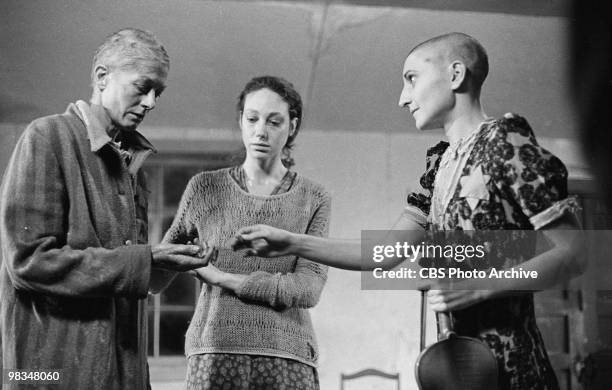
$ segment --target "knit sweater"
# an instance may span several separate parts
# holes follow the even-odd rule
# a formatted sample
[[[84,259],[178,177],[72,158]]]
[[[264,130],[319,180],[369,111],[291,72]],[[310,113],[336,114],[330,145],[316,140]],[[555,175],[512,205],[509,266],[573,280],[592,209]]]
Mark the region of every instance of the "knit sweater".
[[[327,267],[293,256],[265,259],[257,257],[245,257],[243,251],[233,252],[228,245],[239,228],[254,224],[266,224],[290,231],[320,236],[327,235],[330,209],[330,195],[319,185],[297,174],[292,189],[282,194],[267,196],[256,195],[245,192],[229,174],[229,168],[197,174],[188,183],[174,221],[164,238],[164,242],[183,243],[197,238],[220,249],[215,265],[222,271],[249,275],[235,292],[215,286],[203,285],[193,318],[187,331],[185,349],[187,355],[210,353],[232,353],[274,356],[293,359],[312,366],[316,365],[318,351],[310,316],[306,309],[315,305],[318,301],[327,276]]]

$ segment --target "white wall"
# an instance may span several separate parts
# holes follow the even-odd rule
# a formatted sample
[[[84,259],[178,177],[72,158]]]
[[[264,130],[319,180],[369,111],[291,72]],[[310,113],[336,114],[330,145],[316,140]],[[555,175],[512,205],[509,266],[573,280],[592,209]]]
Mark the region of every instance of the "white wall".
[[[398,137],[383,133],[359,134],[344,132],[305,131],[300,135],[295,153],[296,170],[321,183],[332,193],[332,219],[330,236],[344,238],[359,238],[361,229],[382,229],[391,227],[401,210],[408,188],[417,181],[424,166],[424,153],[430,142],[424,137]],[[320,371],[321,389],[337,389],[341,372],[352,373],[367,367],[373,367],[389,372],[400,372],[404,389],[415,388],[412,371],[419,345],[419,294],[412,291],[361,291],[359,272],[330,269],[328,282],[320,303],[312,312],[321,352]]]

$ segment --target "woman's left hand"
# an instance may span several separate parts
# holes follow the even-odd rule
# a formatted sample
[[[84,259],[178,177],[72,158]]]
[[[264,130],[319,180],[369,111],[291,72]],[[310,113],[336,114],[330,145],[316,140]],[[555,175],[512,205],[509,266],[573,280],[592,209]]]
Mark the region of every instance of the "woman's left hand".
[[[194,276],[205,283],[212,285],[220,285],[222,280],[223,280],[226,273],[220,270],[211,263],[204,267],[198,268],[190,272]]]
[[[490,294],[490,290],[454,290],[428,290],[428,301],[433,311],[441,312],[459,310],[473,305],[483,301],[489,298]]]
[[[229,273],[219,269],[210,262],[206,267],[202,267],[190,272],[193,275],[206,284],[223,288],[236,292],[248,277],[247,275]]]

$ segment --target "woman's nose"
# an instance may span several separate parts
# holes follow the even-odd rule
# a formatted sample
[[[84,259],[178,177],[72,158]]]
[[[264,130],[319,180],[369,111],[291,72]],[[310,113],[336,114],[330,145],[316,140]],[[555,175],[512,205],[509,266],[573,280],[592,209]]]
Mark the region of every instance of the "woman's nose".
[[[411,100],[411,95],[408,87],[405,86],[402,90],[399,100],[398,105],[403,108],[410,104],[412,99]]]
[[[254,129],[254,133],[257,137],[266,139],[267,135],[267,131],[266,126],[264,121],[259,121],[255,124]]]
[[[143,98],[141,102],[141,105],[146,108],[144,109],[151,110],[155,107],[157,98],[156,93],[154,89],[151,89]]]

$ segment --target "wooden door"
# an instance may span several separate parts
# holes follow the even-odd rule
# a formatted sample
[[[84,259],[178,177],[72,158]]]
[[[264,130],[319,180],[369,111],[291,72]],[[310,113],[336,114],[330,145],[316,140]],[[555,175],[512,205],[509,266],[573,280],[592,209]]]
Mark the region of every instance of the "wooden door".
[[[590,266],[583,276],[568,283],[567,288],[536,293],[535,303],[538,323],[546,344],[551,360],[559,381],[561,389],[573,390],[612,389],[612,323],[612,279],[610,283],[610,290],[596,290],[589,285],[593,275],[599,271],[596,266]],[[582,209],[579,214],[584,230],[606,230],[612,228],[612,213],[606,208],[602,199],[595,193],[593,183],[588,181],[570,181],[570,191],[578,195]],[[604,253],[601,246],[587,245],[585,256],[590,258],[589,263],[593,264],[595,258],[600,259],[604,256],[610,256],[612,262],[612,252]]]
[[[582,302],[584,318],[584,348],[585,352],[582,360],[578,362],[579,379],[585,390],[612,390],[612,272],[610,272],[612,260],[612,211],[610,207],[612,203],[591,191],[582,194],[583,220],[585,229],[598,230],[598,240],[607,244],[595,243],[587,248],[590,265],[583,278],[583,283],[589,287],[584,289]],[[594,279],[600,281],[594,285],[597,287],[592,287]]]

